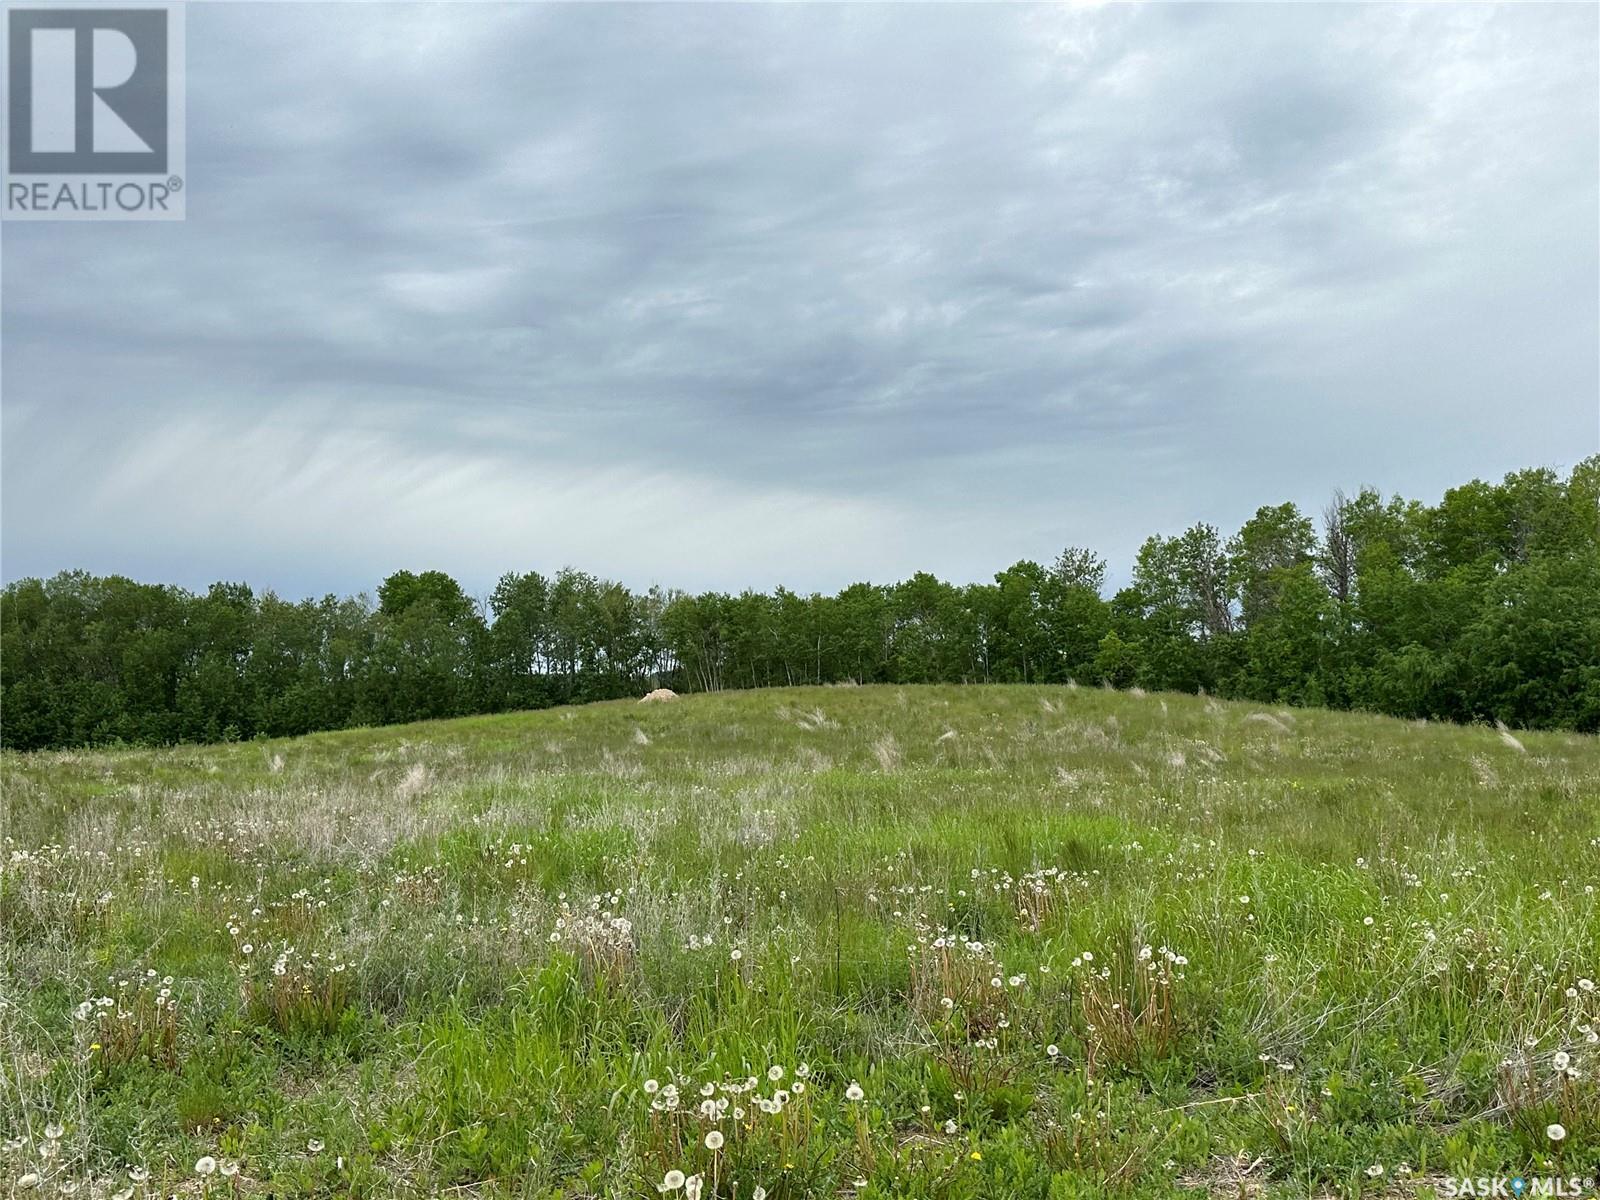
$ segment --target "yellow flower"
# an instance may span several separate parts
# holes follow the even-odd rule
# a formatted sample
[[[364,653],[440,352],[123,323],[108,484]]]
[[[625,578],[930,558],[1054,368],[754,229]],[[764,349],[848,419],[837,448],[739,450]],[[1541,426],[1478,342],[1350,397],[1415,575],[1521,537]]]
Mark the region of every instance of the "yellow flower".
[[[102,1047],[100,1043],[96,1042],[91,1044],[90,1048],[91,1052],[100,1050]]]
[[[980,1151],[974,1150],[969,1156],[972,1161],[981,1161],[983,1156]]]

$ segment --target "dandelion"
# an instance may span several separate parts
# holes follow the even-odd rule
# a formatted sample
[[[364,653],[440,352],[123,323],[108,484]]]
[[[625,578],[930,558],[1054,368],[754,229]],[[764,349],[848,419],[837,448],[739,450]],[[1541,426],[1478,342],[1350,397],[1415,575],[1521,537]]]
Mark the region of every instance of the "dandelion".
[[[41,1176],[35,1172],[28,1172],[19,1177],[16,1182],[17,1190],[22,1191],[30,1190],[38,1186]]]
[[[1363,918],[1363,926],[1371,927],[1374,923],[1374,917],[1368,915]]]
[[[1385,1169],[1382,1164],[1375,1164],[1366,1167],[1366,1173],[1369,1177],[1376,1178],[1383,1175]]]
[[[223,1161],[219,1166],[219,1173],[224,1177],[231,1178],[238,1175],[240,1168],[238,1163],[231,1161]]]
[[[652,1078],[646,1080],[642,1088],[646,1094],[654,1094],[659,1090],[660,1084],[656,1079]]]
[[[1596,989],[1596,984],[1592,979],[1586,978],[1581,978],[1577,981],[1577,985],[1580,990],[1587,993],[1593,993]]]
[[[767,1077],[771,1082],[776,1082],[782,1079],[784,1074],[784,1068],[779,1065],[772,1065],[767,1072]]]
[[[1570,1055],[1564,1051],[1559,1051],[1554,1054],[1552,1061],[1555,1071],[1563,1071],[1567,1069],[1571,1061]]]
[[[707,1149],[714,1151],[721,1149],[724,1144],[724,1136],[719,1130],[712,1130],[707,1133],[704,1140],[704,1143]]]
[[[751,1194],[751,1200],[767,1200],[767,1192],[765,1188],[757,1184]]]
[[[1551,1123],[1546,1130],[1546,1134],[1549,1140],[1553,1142],[1561,1142],[1566,1136],[1567,1132],[1564,1126],[1559,1123]]]
[[[1046,1048],[1046,1052],[1047,1056],[1053,1059],[1058,1057],[1060,1053],[1060,1049],[1057,1044],[1051,1043]]]
[[[680,1170],[674,1169],[667,1172],[658,1186],[658,1191],[664,1193],[682,1188],[685,1182],[685,1174]]]
[[[47,1140],[56,1141],[61,1139],[64,1133],[64,1128],[60,1123],[52,1122],[46,1125],[43,1132]]]
[[[737,962],[741,960],[743,956],[742,952],[739,948],[735,948],[729,952],[731,961]]]
[[[973,1161],[981,1161],[983,1157],[980,1151],[974,1150],[969,1154],[969,1158]]]
[[[208,1176],[214,1173],[217,1168],[217,1160],[209,1155],[198,1158],[194,1165],[194,1170],[197,1175]]]
[[[704,1183],[702,1175],[697,1174],[686,1178],[684,1188],[686,1200],[700,1200]]]
[[[322,1152],[325,1147],[325,1143],[322,1140],[313,1138],[308,1141],[307,1146],[308,1151],[312,1154],[318,1154]]]
[[[864,1099],[864,1092],[857,1082],[852,1082],[847,1088],[845,1093],[846,1099],[852,1102],[858,1102]]]
[[[947,1119],[943,1125],[944,1132],[948,1135],[952,1135],[956,1133],[957,1127],[957,1122],[953,1119]]]

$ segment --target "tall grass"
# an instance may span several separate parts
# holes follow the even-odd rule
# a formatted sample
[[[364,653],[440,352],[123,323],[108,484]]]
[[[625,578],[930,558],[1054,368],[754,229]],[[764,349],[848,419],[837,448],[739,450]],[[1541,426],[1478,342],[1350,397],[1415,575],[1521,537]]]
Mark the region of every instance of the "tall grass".
[[[930,1197],[1425,1193],[1451,1176],[1590,1174],[1600,1152],[1600,915],[1600,744],[1578,735],[1521,734],[1092,689],[924,687],[779,690],[484,718],[202,748],[5,756],[0,985],[0,1193],[29,1183],[91,1195],[200,1193],[294,1196],[653,1196]]]

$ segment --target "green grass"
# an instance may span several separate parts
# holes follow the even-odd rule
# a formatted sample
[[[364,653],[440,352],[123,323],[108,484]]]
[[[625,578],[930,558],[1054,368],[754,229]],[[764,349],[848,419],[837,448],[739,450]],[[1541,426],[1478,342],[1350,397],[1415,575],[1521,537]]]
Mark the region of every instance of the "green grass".
[[[1600,915],[1600,742],[1571,734],[1519,734],[1133,693],[1042,687],[779,689],[471,719],[250,744],[4,757],[3,972],[0,1195],[28,1172],[111,1196],[137,1167],[151,1173],[135,1195],[654,1197],[668,1171],[702,1175],[705,1196],[1001,1197],[1430,1194],[1452,1176],[1591,1175],[1600,1156]],[[727,1107],[717,1120],[700,1116],[703,1085]],[[197,1177],[202,1155],[240,1170]]]

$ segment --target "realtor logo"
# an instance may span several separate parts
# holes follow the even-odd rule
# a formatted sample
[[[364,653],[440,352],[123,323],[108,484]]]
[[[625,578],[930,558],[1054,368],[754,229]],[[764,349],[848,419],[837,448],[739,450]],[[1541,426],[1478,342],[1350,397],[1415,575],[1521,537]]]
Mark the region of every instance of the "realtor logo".
[[[6,14],[6,178],[4,215],[10,219],[182,219],[183,207],[182,9],[179,5],[145,6],[133,7],[11,7]]]

